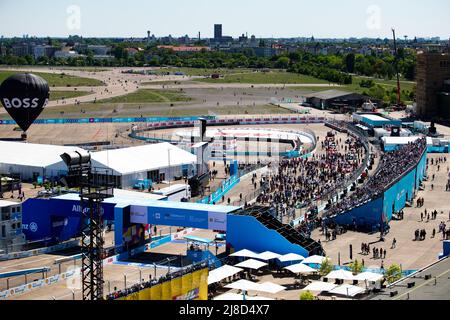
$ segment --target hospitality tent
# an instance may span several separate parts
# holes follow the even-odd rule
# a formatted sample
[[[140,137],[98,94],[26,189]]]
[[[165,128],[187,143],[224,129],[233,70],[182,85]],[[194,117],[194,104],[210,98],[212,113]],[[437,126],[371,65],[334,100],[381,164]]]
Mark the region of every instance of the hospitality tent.
[[[103,169],[109,169],[115,178],[116,182],[120,183],[121,188],[133,187],[137,180],[150,178],[155,181],[162,179],[166,181],[172,180],[176,177],[187,176],[192,177],[197,161],[196,156],[180,148],[169,143],[159,143],[157,144],[147,144],[140,146],[118,149],[95,152],[91,153],[93,167]]]
[[[296,274],[308,274],[315,273],[318,271],[304,264],[300,263],[301,264],[298,264],[286,267],[283,269],[286,269]]]
[[[331,272],[327,275],[324,277],[330,279],[349,280],[355,280],[355,278],[351,272],[344,270],[340,269],[342,270],[336,270]]]
[[[256,253],[246,249],[244,249],[230,255],[230,256],[235,257],[253,258],[258,258],[258,254],[256,254]]]
[[[258,254],[256,258],[262,260],[267,261],[279,258],[281,255],[268,251]]]
[[[281,262],[288,262],[297,261],[301,261],[305,259],[303,256],[297,254],[291,253],[279,257],[278,260]]]
[[[311,256],[303,260],[302,263],[307,264],[322,264],[327,258],[322,256],[314,255],[315,256]]]
[[[364,272],[359,274],[354,277],[354,280],[362,281],[366,281],[375,282],[381,280],[384,276],[385,275],[369,272]]]
[[[235,267],[242,268],[244,268],[258,270],[267,265],[268,264],[257,260],[252,259],[248,259],[250,260],[247,260],[235,265]]]
[[[307,291],[316,292],[328,292],[333,289],[337,287],[337,285],[329,283],[317,281],[318,282],[313,282],[306,287],[301,290]]]
[[[340,286],[339,286],[329,291],[330,294],[341,295],[346,296],[353,297],[357,295],[365,292],[365,289],[363,289],[359,287],[347,284],[345,284]]]
[[[232,276],[244,270],[233,266],[225,265],[221,267],[209,272],[208,279],[208,285],[214,283],[218,282],[222,280]]]

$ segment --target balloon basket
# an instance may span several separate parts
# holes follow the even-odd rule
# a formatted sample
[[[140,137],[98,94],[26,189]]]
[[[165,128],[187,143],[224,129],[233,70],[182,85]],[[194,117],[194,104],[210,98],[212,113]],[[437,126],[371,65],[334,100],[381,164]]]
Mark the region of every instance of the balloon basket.
[[[27,139],[27,135],[24,131],[21,135],[21,139],[24,141],[28,140]]]

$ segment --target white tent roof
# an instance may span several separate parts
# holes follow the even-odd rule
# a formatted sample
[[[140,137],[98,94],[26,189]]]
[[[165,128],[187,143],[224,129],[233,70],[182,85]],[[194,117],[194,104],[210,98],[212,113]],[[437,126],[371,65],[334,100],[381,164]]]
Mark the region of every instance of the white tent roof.
[[[268,293],[275,294],[280,292],[286,290],[286,287],[273,283],[269,282],[265,282],[265,283],[260,284],[260,289],[258,290],[264,292]]]
[[[302,263],[311,264],[322,264],[326,258],[326,257],[315,255],[313,256],[311,256],[303,260]]]
[[[37,144],[5,141],[0,141],[0,164],[5,164],[26,166],[42,168],[45,168],[56,163],[63,162],[60,155],[66,153],[70,153],[76,151],[83,151],[81,148],[75,147],[60,146],[54,145]]]
[[[243,301],[243,296],[244,295],[235,293],[229,292],[227,292],[213,299],[213,300],[230,301]],[[245,299],[248,301],[252,301],[261,300],[266,301],[273,300],[275,299],[260,296],[256,296],[254,297],[246,295]]]
[[[298,274],[308,274],[317,272],[318,271],[302,263],[301,263],[299,264],[298,264],[283,268],[295,273]]]
[[[268,251],[261,253],[258,256],[257,254],[257,258],[262,260],[267,261],[281,257],[281,255]]]
[[[331,272],[327,275],[324,277],[330,279],[351,280],[354,280],[355,278],[352,273],[352,272],[344,270],[340,269],[342,270],[336,270]]]
[[[354,277],[354,280],[362,281],[366,281],[364,280],[375,282],[381,280],[384,276],[381,274],[374,273],[370,272],[364,272],[359,274]]]
[[[246,291],[259,291],[260,287],[258,284],[247,280],[239,280],[239,281],[226,285],[225,288],[232,289],[234,289]]]
[[[286,288],[282,286],[270,282],[262,283],[263,284],[256,283],[246,280],[240,280],[238,281],[230,284],[226,286],[225,287],[225,288],[234,289],[245,291],[257,291],[275,294],[284,290],[286,290]]]
[[[337,287],[337,285],[329,283],[323,282],[317,281],[319,282],[313,282],[306,287],[301,290],[315,292],[328,292],[333,289]]]
[[[329,291],[330,294],[333,294],[347,296],[353,297],[364,292],[366,290],[359,287],[347,284],[344,284]]]
[[[235,267],[246,268],[253,269],[257,270],[267,265],[268,264],[257,260],[252,259],[248,259],[250,260],[247,260],[235,265]]]
[[[277,259],[281,262],[299,261],[301,261],[305,259],[303,256],[297,254],[291,253],[289,254],[287,254],[280,257]]]
[[[225,265],[221,267],[209,272],[208,279],[208,285],[222,280],[232,276],[244,270],[233,266]]]
[[[195,164],[197,160],[196,156],[190,153],[168,143],[161,143],[157,144],[147,144],[142,146],[96,152],[91,154],[94,166],[113,169],[117,174],[127,174],[146,171],[150,171],[169,167],[169,152],[170,154],[170,166],[178,166],[190,164]]]
[[[256,253],[246,249],[244,249],[230,255],[230,256],[237,257],[254,258],[258,258],[258,254],[256,254]]]

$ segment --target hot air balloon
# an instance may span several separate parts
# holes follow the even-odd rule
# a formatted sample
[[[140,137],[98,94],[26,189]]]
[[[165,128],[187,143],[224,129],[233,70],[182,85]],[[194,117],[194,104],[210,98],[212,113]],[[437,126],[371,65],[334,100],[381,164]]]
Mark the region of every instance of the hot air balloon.
[[[47,82],[39,76],[28,73],[19,73],[10,77],[3,82],[0,87],[0,99],[2,104],[10,115],[24,132],[25,133],[42,112],[49,99],[49,87]]]

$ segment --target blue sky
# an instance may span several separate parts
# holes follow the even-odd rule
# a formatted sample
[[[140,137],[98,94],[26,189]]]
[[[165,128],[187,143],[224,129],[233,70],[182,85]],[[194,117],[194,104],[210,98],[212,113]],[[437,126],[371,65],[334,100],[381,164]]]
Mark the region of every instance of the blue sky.
[[[438,36],[444,39],[450,39],[450,1],[446,0],[315,0],[175,0],[13,0],[0,0],[0,34],[6,37],[28,35],[33,36],[64,36],[76,34],[88,37],[112,36],[125,37],[144,37],[148,29],[157,36],[169,35],[178,36],[184,35],[195,36],[200,30],[203,37],[212,37],[214,23],[223,23],[223,34],[235,37],[246,32],[250,35],[254,34],[258,37],[308,37],[312,35],[318,38],[330,37],[345,38],[353,36],[358,37],[391,37],[391,27],[395,26],[400,37],[404,35],[421,37]],[[78,6],[80,15],[68,14],[67,9],[72,5]],[[72,22],[79,21],[79,25]]]

